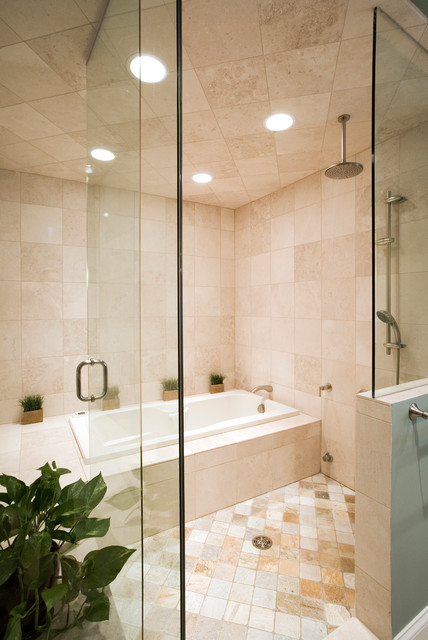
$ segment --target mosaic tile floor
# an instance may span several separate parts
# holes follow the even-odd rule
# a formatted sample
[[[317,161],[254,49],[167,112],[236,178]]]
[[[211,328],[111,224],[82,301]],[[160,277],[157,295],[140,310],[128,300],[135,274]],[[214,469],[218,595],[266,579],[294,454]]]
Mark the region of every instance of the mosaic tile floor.
[[[312,477],[209,515],[186,524],[187,620],[187,638],[194,640],[320,640],[354,614],[354,492],[319,473]],[[176,639],[179,601],[178,532],[169,531],[144,540],[145,638]],[[252,544],[252,538],[260,533],[270,537],[274,543],[269,550],[258,550]]]

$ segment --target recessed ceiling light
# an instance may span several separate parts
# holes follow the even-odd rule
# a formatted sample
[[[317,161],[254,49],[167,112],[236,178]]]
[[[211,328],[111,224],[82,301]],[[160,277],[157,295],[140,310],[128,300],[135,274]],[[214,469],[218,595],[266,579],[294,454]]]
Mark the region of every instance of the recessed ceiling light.
[[[114,160],[116,156],[112,151],[106,149],[100,148],[96,148],[91,150],[91,156],[96,159],[102,161],[108,162]]]
[[[167,76],[167,70],[164,64],[158,59],[150,55],[145,54],[140,56],[138,55],[132,59],[129,66],[132,73],[135,77],[146,83],[159,83]]]
[[[201,183],[207,183],[211,182],[213,178],[210,174],[206,173],[198,173],[193,175],[192,179],[194,182]]]
[[[108,217],[109,215],[108,211],[107,213],[106,211],[103,215],[104,217]]]
[[[89,174],[93,173],[93,169],[91,165],[90,164],[86,164],[85,171],[88,175]]]
[[[266,128],[272,131],[281,131],[285,130],[289,128],[293,125],[294,121],[293,117],[291,115],[284,113],[277,113],[270,116],[266,119],[265,124]]]

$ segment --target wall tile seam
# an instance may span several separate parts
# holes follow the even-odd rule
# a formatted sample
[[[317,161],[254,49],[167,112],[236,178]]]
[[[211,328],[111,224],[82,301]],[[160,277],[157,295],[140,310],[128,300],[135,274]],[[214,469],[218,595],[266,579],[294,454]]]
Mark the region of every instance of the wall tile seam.
[[[391,589],[386,588],[386,587],[378,582],[375,577],[369,574],[365,571],[356,563],[355,566],[362,573],[368,578],[374,581],[379,588],[388,593],[391,594]]]

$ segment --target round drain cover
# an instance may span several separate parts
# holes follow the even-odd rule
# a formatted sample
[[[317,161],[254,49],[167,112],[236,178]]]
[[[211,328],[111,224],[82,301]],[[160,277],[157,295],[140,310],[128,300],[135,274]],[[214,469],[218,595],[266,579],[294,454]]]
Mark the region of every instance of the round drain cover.
[[[255,536],[252,540],[252,542],[253,546],[259,549],[268,549],[273,545],[272,541],[269,537],[262,535],[258,535],[260,536]]]

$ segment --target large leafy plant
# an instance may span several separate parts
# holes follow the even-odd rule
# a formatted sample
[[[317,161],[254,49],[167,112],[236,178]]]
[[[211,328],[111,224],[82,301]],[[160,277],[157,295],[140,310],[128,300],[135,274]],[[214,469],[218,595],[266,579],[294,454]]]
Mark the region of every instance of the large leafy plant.
[[[47,640],[54,638],[64,631],[75,627],[82,628],[84,621],[98,622],[109,619],[110,602],[105,589],[116,577],[134,550],[119,546],[110,546],[91,551],[80,561],[69,552],[84,539],[106,536],[111,520],[89,517],[94,508],[101,502],[107,489],[101,474],[86,483],[80,480],[61,488],[60,477],[71,471],[60,468],[53,461],[52,466],[47,463],[39,469],[41,475],[29,486],[17,478],[4,474],[0,475],[0,485],[6,489],[0,493],[0,632],[5,640],[19,640],[24,633],[45,634]]]

